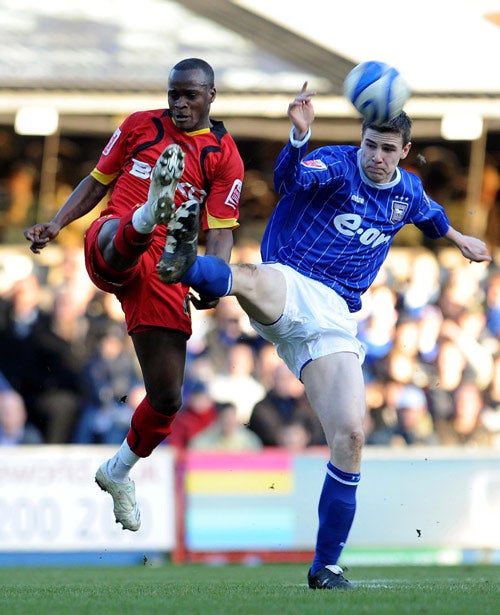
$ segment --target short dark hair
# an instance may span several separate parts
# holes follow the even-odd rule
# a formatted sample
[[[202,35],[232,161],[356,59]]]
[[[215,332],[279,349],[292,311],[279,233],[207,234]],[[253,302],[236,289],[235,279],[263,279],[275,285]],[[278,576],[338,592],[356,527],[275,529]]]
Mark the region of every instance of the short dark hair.
[[[408,115],[403,110],[397,116],[390,120],[381,124],[378,124],[371,120],[365,120],[362,125],[362,134],[363,136],[367,129],[371,129],[383,133],[391,132],[401,134],[403,141],[403,146],[407,145],[411,140],[411,135],[412,121]]]
[[[204,74],[207,80],[207,84],[209,88],[213,88],[215,79],[213,70],[211,66],[204,60],[197,58],[187,58],[177,63],[172,69],[178,71],[201,70]]]

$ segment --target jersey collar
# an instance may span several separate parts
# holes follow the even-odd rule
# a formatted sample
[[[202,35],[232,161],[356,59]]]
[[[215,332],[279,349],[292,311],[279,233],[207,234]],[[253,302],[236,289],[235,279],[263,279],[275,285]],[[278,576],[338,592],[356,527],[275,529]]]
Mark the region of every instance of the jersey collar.
[[[198,130],[192,131],[181,131],[190,136],[192,136],[209,133],[211,130],[210,126],[206,128],[203,128]],[[174,118],[170,116],[170,118],[173,124],[180,130],[177,126],[177,125]]]

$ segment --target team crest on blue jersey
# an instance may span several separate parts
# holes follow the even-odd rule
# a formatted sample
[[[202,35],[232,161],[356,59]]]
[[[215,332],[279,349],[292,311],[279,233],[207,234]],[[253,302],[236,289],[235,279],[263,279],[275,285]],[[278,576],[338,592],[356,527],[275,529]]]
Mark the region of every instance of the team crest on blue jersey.
[[[301,161],[301,164],[309,168],[318,169],[325,169],[327,168],[325,163],[321,160],[317,159],[312,159],[310,160],[305,160]]]
[[[403,202],[399,201],[392,201],[392,205],[391,222],[394,223],[401,222],[403,219],[406,212],[408,208],[408,203]]]

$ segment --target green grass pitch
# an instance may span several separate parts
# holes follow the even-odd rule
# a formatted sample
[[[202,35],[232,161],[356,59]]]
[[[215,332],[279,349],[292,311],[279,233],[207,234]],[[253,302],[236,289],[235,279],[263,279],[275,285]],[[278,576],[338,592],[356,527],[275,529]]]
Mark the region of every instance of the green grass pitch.
[[[307,566],[295,564],[267,564],[254,566],[234,565],[213,566],[201,564],[172,565],[168,564],[153,566],[147,563],[136,567],[58,568],[0,568],[0,612],[12,615],[77,615],[81,614],[96,615],[148,615],[172,613],[178,615],[296,615],[349,614],[390,615],[418,614],[431,615],[498,615],[500,611],[500,568],[494,566],[384,567],[357,568],[344,573],[355,585],[352,591],[312,591],[306,585]]]

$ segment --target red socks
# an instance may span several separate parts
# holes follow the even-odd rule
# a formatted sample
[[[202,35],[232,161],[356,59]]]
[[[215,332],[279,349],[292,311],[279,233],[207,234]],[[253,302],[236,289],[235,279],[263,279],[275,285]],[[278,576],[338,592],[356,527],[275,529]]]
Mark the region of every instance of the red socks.
[[[127,436],[127,442],[131,450],[140,457],[148,457],[153,451],[171,432],[171,425],[176,415],[168,416],[159,412],[152,407],[146,396],[136,409],[132,417],[131,426]]]
[[[153,234],[143,234],[134,229],[131,221],[135,209],[133,209],[121,218],[114,240],[114,245],[117,251],[124,257],[134,259],[138,258],[151,244],[153,240]]]

